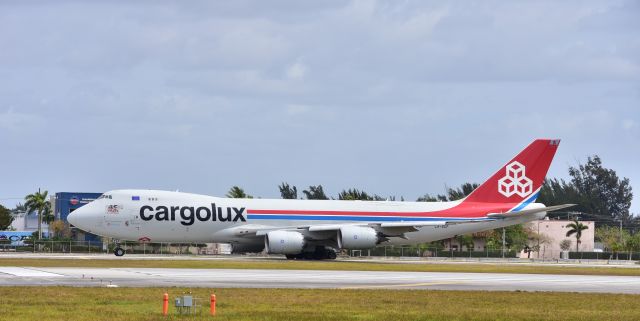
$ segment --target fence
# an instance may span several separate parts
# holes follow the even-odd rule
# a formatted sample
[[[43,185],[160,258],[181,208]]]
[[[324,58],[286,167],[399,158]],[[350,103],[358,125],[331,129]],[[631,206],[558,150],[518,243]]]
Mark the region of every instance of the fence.
[[[29,241],[9,243],[0,243],[0,251],[5,252],[21,252],[44,253],[111,253],[115,246],[113,243],[107,244],[101,242],[79,241],[64,241],[42,240],[36,241]],[[198,254],[200,249],[204,247],[204,244],[187,244],[165,243],[149,243],[127,242],[122,241],[119,245],[126,250],[126,253],[133,254]]]
[[[445,249],[438,247],[401,246],[382,246],[369,250],[351,251],[350,256],[372,256],[395,257],[438,257],[461,258],[515,258],[520,253],[515,251],[505,250],[503,256],[503,251],[499,249],[487,249],[480,251],[467,250]]]
[[[100,253],[102,248],[102,243],[98,242],[99,243],[72,241],[50,241],[46,240],[34,241],[30,240],[28,241],[0,243],[0,251],[5,252],[33,252],[62,253],[82,252],[83,253]]]
[[[569,259],[599,260],[640,260],[640,252],[594,252],[569,252]]]
[[[446,249],[439,247],[411,246],[382,246],[367,250],[359,250],[343,251],[342,253],[353,257],[366,256],[391,257],[409,257],[466,258],[515,258],[519,257],[520,252],[506,250],[494,249],[485,249],[481,251]],[[107,244],[100,242],[78,241],[65,241],[43,240],[36,241],[28,240],[29,241],[11,243],[5,242],[0,242],[0,252],[62,253],[112,253],[115,245],[113,243]],[[158,243],[123,242],[119,245],[124,248],[128,254],[159,255],[195,255],[218,254],[217,251],[213,251],[204,244]],[[600,260],[640,260],[640,252],[621,252],[617,253],[607,252],[569,252],[569,259]]]

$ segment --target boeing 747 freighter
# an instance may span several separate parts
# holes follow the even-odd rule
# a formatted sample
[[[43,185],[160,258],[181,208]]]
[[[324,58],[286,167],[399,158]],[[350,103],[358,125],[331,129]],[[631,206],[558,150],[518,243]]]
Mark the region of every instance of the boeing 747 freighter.
[[[569,204],[548,207],[535,201],[560,141],[555,139],[538,139],[528,146],[464,199],[451,202],[419,202],[267,199],[232,199],[177,192],[149,190],[116,190],[105,193],[96,200],[71,213],[67,219],[72,225],[88,232],[121,240],[148,242],[231,243],[234,252],[259,252],[264,250],[272,254],[284,254],[287,258],[334,259],[338,249],[368,249],[381,245],[415,244],[449,238],[459,235],[494,229],[540,219],[546,216],[546,212],[566,208]],[[113,252],[121,257],[126,252],[118,245]]]

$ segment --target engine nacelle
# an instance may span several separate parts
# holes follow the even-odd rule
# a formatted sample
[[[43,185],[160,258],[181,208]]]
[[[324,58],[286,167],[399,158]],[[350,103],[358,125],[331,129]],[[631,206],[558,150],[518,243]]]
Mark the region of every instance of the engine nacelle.
[[[303,248],[305,244],[304,237],[301,233],[288,231],[271,231],[266,234],[265,239],[265,246],[268,253],[273,254],[297,254],[301,253]]]
[[[378,240],[377,232],[373,229],[368,227],[348,226],[339,228],[337,237],[338,247],[342,249],[369,249],[374,247],[378,244]]]

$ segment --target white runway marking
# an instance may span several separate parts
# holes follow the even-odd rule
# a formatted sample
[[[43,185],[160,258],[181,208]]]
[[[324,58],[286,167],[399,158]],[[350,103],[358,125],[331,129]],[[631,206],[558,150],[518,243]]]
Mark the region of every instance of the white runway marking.
[[[63,275],[32,269],[20,267],[0,267],[0,273],[6,274],[19,277],[63,277]]]

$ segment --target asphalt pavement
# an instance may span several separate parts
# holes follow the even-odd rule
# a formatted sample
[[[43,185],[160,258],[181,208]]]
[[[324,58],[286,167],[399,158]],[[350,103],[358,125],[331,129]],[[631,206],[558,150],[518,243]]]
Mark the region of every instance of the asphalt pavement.
[[[104,286],[119,287],[201,287],[214,288],[233,287],[256,288],[336,288],[359,289],[428,289],[451,290],[521,291],[588,292],[640,294],[640,278],[632,276],[560,275],[538,274],[482,273],[358,271],[243,269],[208,269],[126,268],[12,267],[0,267],[0,286],[71,286],[94,287]]]

